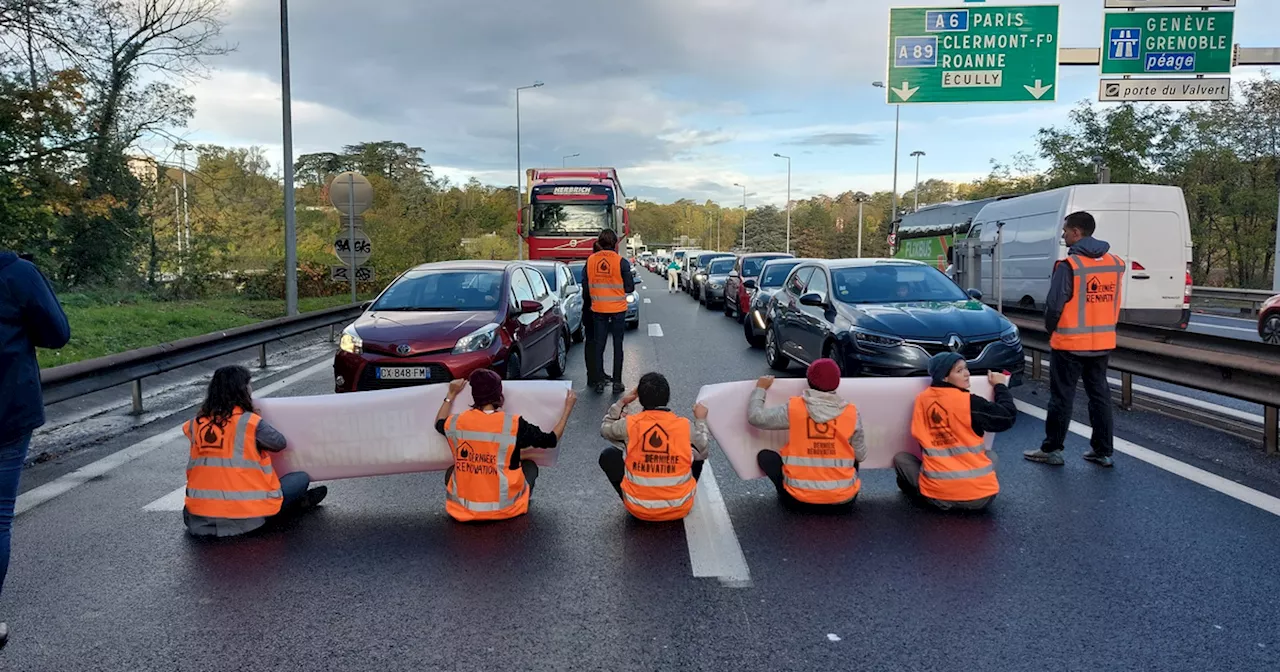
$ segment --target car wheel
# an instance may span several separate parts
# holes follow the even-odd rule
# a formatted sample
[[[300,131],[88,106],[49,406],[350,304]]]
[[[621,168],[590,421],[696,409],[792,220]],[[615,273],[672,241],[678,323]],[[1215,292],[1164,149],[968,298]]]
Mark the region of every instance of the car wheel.
[[[580,324],[578,328],[572,335],[572,339],[574,343],[581,343],[585,338],[585,324]]]
[[[736,302],[732,304],[727,298],[728,293],[726,289],[726,298],[723,302],[722,313],[727,317],[733,317],[733,310],[731,310],[731,305],[737,305]]]
[[[513,350],[508,358],[506,366],[506,380],[520,380],[522,376],[522,363],[520,355],[518,351]]]
[[[763,348],[765,344],[765,338],[755,334],[753,326],[749,320],[742,320],[744,335],[744,337],[751,347],[757,349]]]
[[[1280,314],[1273,314],[1265,320],[1259,330],[1259,334],[1263,341],[1269,344],[1280,345]]]
[[[842,378],[847,377],[853,377],[849,371],[843,351],[839,344],[833,343],[829,343],[824,349],[824,357],[834,360],[839,368]]]
[[[705,295],[703,304],[707,310],[715,310],[716,307],[712,299],[708,293],[704,292]]]
[[[569,334],[563,333],[557,339],[557,350],[555,359],[547,368],[548,377],[552,379],[557,379],[563,376],[567,369],[568,358],[567,354],[569,346]]]
[[[790,362],[789,358],[781,352],[776,333],[776,328],[771,327],[766,330],[765,343],[765,355],[766,361],[771,368],[778,371],[785,371],[789,368]]]
[[[627,330],[634,330],[638,329],[640,323],[638,319],[627,323]]]

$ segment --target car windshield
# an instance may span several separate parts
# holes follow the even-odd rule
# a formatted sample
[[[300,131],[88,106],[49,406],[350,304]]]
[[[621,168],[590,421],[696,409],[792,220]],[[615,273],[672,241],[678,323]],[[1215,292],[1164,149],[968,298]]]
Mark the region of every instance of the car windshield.
[[[765,263],[771,259],[770,257],[752,257],[744,259],[742,274],[745,277],[754,277],[759,275],[761,270]],[[784,257],[772,257],[775,258],[786,258]]]
[[[372,306],[372,310],[393,311],[493,310],[497,308],[502,293],[503,272],[488,270],[469,270],[441,271],[426,270],[408,272],[387,289]]]
[[[577,283],[581,285],[584,281],[585,262],[581,262],[568,265]]]
[[[557,283],[557,279],[558,275],[554,266],[548,267],[539,266],[537,268],[542,274],[546,280],[550,289],[554,291],[558,290]]]
[[[725,258],[723,259],[717,259],[711,262],[708,269],[709,274],[728,274],[733,268],[735,261],[733,258]]]
[[[596,235],[606,228],[612,228],[611,206],[604,204],[536,203],[533,206],[531,234],[549,234]]]
[[[958,286],[934,268],[921,265],[896,264],[833,269],[834,297],[842,302],[851,304],[874,303],[898,303],[967,300],[967,296]]]
[[[791,271],[799,262],[783,262],[770,264],[764,269],[764,273],[759,283],[760,287],[769,288],[780,288]]]

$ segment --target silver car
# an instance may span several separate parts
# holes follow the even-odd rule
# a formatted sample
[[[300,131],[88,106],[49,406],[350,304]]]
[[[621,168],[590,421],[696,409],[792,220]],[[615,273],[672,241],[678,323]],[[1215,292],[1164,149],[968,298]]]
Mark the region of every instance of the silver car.
[[[701,290],[699,300],[707,309],[712,310],[723,305],[725,300],[725,285],[729,274],[733,269],[736,261],[735,257],[729,256],[712,259],[707,265],[705,278],[700,283]]]
[[[743,321],[744,337],[753,348],[764,348],[768,326],[769,304],[775,294],[781,290],[786,279],[792,270],[805,259],[789,258],[768,260],[761,269],[758,277],[746,280],[743,285],[750,296],[750,307]]]
[[[541,272],[560,304],[566,319],[567,326],[574,342],[581,342],[585,335],[583,320],[584,299],[582,295],[582,287],[574,273],[566,263],[555,261],[535,261],[528,264]]]

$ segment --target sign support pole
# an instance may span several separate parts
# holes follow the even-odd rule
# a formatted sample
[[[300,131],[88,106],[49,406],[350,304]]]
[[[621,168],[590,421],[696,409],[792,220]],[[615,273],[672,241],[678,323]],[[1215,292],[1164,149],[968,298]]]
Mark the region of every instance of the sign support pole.
[[[348,218],[349,226],[349,240],[350,244],[349,248],[350,258],[349,256],[351,299],[352,303],[357,303],[357,285],[356,278],[357,268],[355,263],[356,259],[355,242],[355,211],[354,188],[354,173],[348,174],[349,192],[348,200],[349,208]]]

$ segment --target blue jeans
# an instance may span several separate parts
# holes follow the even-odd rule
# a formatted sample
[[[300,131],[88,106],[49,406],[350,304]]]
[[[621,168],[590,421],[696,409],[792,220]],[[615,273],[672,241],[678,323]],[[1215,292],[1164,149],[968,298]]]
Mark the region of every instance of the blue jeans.
[[[283,500],[281,509],[282,513],[295,504],[306,494],[310,483],[309,475],[305,472],[292,472],[279,478]]]
[[[9,565],[11,532],[22,469],[30,445],[31,435],[30,432],[15,441],[5,444],[0,444],[0,592],[2,592]]]

